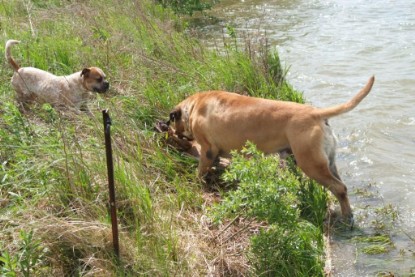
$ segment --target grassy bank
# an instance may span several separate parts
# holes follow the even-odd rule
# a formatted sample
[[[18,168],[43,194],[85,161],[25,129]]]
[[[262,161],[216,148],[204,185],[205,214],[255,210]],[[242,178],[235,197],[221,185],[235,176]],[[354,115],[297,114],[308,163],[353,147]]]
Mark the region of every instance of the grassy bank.
[[[302,102],[302,96],[291,88],[284,80],[278,56],[261,45],[250,45],[249,51],[233,49],[231,42],[221,53],[208,49],[184,33],[184,25],[181,20],[150,1],[42,1],[16,0],[0,2],[1,42],[14,38],[23,42],[13,49],[13,55],[21,66],[34,66],[62,76],[92,65],[101,67],[106,73],[111,84],[110,94],[97,96],[89,105],[94,117],[59,112],[47,105],[34,106],[23,114],[18,109],[10,83],[12,71],[1,52],[0,97],[0,230],[1,272],[7,276],[26,275],[44,276],[85,275],[108,276],[114,275],[183,276],[200,276],[212,274],[218,276],[241,275],[322,276],[323,261],[322,224],[325,211],[325,194],[320,187],[306,179],[290,164],[291,171],[279,169],[277,157],[265,157],[252,146],[246,148],[256,157],[248,160],[236,154],[235,161],[218,186],[202,185],[196,178],[196,161],[165,145],[163,136],[154,132],[153,127],[157,119],[166,119],[171,108],[187,96],[197,91],[215,89],[229,90],[256,96]],[[112,253],[110,222],[107,207],[107,183],[103,133],[100,110],[109,108],[113,123],[112,128],[117,200],[120,230],[121,260],[117,262]]]

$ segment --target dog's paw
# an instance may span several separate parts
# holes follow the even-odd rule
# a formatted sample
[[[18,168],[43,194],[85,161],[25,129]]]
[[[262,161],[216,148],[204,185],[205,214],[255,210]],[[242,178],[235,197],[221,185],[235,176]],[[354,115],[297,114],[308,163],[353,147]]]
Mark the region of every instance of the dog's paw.
[[[350,230],[353,230],[355,222],[354,219],[353,214],[349,214],[351,215],[345,216],[343,218],[344,224],[350,228]]]
[[[338,226],[345,229],[353,230],[355,222],[354,219],[353,214],[349,214],[351,215],[344,215],[338,218],[337,219],[336,225],[340,225]]]
[[[353,230],[355,223],[354,219],[353,214],[347,215],[341,215],[340,211],[335,211],[331,210],[328,216],[325,220],[325,223],[327,227],[336,229],[337,230],[342,230],[344,231],[349,230]]]

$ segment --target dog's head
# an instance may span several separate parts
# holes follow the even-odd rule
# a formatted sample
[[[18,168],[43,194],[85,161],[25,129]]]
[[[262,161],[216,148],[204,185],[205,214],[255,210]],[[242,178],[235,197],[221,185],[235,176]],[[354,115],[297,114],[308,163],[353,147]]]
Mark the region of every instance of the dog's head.
[[[188,130],[187,126],[189,125],[189,119],[186,113],[184,113],[180,107],[176,107],[170,114],[168,124],[172,124],[173,122],[173,129],[175,130],[175,134],[180,138],[186,138],[192,141],[193,137],[192,133]]]
[[[109,83],[110,82],[106,81],[106,76],[104,72],[99,68],[95,67],[91,67],[89,68],[84,68],[81,73],[81,76],[84,87],[89,91],[94,92],[102,93],[106,92],[109,88]]]

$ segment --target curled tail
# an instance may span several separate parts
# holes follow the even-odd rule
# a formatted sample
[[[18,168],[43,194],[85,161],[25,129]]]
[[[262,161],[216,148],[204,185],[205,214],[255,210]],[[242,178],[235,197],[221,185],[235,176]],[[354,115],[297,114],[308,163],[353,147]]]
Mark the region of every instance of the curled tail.
[[[20,42],[16,40],[9,40],[6,42],[5,51],[5,57],[6,59],[11,65],[15,71],[18,71],[20,67],[19,66],[14,60],[11,55],[11,46],[17,44],[21,43]]]
[[[315,113],[323,118],[327,119],[347,112],[355,108],[369,93],[374,83],[375,78],[373,75],[368,81],[364,88],[361,89],[352,99],[345,103],[333,107],[318,109],[316,109]]]

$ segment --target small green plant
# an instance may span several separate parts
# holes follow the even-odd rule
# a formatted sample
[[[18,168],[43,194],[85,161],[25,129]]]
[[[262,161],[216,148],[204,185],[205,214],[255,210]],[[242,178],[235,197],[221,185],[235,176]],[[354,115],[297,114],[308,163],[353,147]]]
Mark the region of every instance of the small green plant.
[[[40,244],[40,240],[35,240],[33,236],[33,230],[28,233],[22,230],[20,232],[20,236],[19,251],[15,254],[11,256],[8,252],[4,252],[0,258],[0,262],[2,262],[4,266],[0,266],[0,273],[2,273],[2,276],[18,276],[22,275],[26,277],[31,276],[34,272],[37,266],[42,262],[43,254],[43,249]]]
[[[242,212],[248,216],[267,221],[269,223],[276,223],[284,225],[296,220],[299,216],[298,201],[296,197],[296,192],[298,188],[298,183],[296,179],[289,171],[278,168],[279,160],[278,156],[265,156],[262,152],[258,151],[253,143],[248,142],[245,148],[242,149],[240,153],[232,152],[232,163],[229,169],[224,173],[223,177],[224,181],[229,183],[238,182],[238,189],[228,193],[220,206],[216,207],[216,218],[221,218],[225,216],[233,216],[229,213],[238,213]]]
[[[373,255],[385,253],[389,252],[394,246],[392,241],[389,235],[383,234],[375,234],[377,235],[365,236],[353,238],[353,241],[357,242],[362,252],[369,255]]]
[[[389,219],[391,222],[395,222],[398,218],[398,214],[399,215],[396,207],[392,207],[394,206],[392,204],[388,204],[375,210],[376,214],[377,214]]]
[[[323,259],[322,246],[315,243],[321,239],[321,234],[318,228],[306,221],[300,221],[297,223],[293,223],[288,229],[275,224],[270,225],[267,229],[263,230],[251,239],[251,249],[250,256],[255,276],[323,276]]]
[[[322,216],[326,206],[322,204],[325,200],[324,191],[312,190],[313,184],[304,185],[305,178],[299,178],[296,171],[280,167],[279,156],[266,156],[256,149],[255,145],[249,142],[240,153],[232,152],[232,163],[223,175],[223,179],[227,182],[236,182],[239,187],[235,190],[229,191],[224,197],[223,201],[212,209],[212,213],[216,222],[239,215],[244,218],[248,217],[269,224],[261,232],[251,238],[251,250],[249,256],[254,269],[255,275],[276,276],[322,276],[323,259],[322,228]],[[320,195],[318,200],[304,195],[308,193],[314,193]],[[308,211],[303,213],[304,218],[301,217],[301,208]],[[311,210],[320,210],[315,215]],[[321,221],[315,225],[310,222]]]
[[[17,143],[23,145],[24,145],[30,142],[32,133],[30,124],[26,121],[24,117],[17,107],[11,102],[4,102],[3,105],[2,117],[0,120],[0,126],[3,126],[0,129],[0,137],[5,140],[10,142],[9,146]]]
[[[17,276],[18,270],[18,257],[16,256],[11,256],[8,252],[4,252],[0,258],[0,263],[3,265],[0,265],[0,273],[3,275],[1,276],[12,277]]]
[[[24,276],[28,277],[34,269],[38,263],[40,263],[42,258],[43,250],[40,244],[40,240],[35,240],[33,236],[33,229],[28,233],[22,231],[20,232],[21,246],[21,253],[19,259],[20,268]]]
[[[159,3],[162,4],[163,7],[167,7],[171,8],[174,12],[178,14],[191,15],[196,12],[203,12],[204,10],[211,9],[213,5],[217,3],[219,1],[217,0],[208,0],[210,1],[202,0],[155,0]]]

